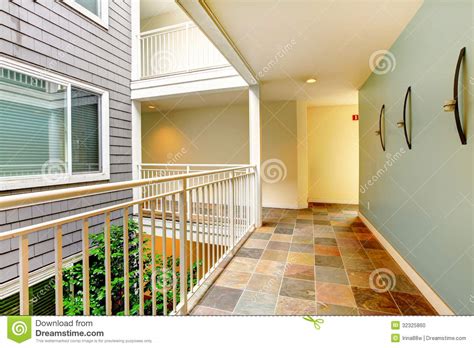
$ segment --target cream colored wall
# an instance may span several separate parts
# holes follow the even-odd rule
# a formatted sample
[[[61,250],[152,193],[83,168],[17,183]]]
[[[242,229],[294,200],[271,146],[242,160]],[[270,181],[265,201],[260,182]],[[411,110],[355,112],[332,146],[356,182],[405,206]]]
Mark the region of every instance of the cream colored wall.
[[[308,143],[309,181],[309,201],[314,202],[343,203],[358,204],[359,164],[359,121],[352,121],[352,114],[358,114],[358,105],[344,105],[342,106],[328,106],[308,108]]]
[[[142,162],[147,163],[240,163],[244,164],[249,163],[248,132],[248,105],[233,105],[229,107],[211,107],[184,109],[170,112],[165,115],[159,112],[142,113]]]
[[[288,208],[294,209],[298,207],[298,165],[297,142],[297,126],[296,101],[280,101],[278,102],[269,102],[261,103],[262,141],[262,165],[261,169],[262,183],[262,196],[263,206],[267,207]]]
[[[142,32],[164,27],[178,24],[186,22],[190,20],[185,13],[181,10],[177,10],[152,17],[145,18],[141,20],[141,30]]]
[[[142,159],[144,163],[249,163],[248,124],[248,105],[238,105],[185,109],[169,112],[165,116],[159,112],[142,113]],[[304,162],[297,159],[305,156],[298,155],[298,136],[303,137],[306,133],[298,125],[298,120],[304,123],[306,119],[305,108],[300,103],[298,117],[296,101],[268,102],[261,104],[262,152],[262,177],[263,207],[298,208],[299,197],[305,197],[304,188],[299,187],[298,180],[299,176],[305,177]],[[306,197],[301,205],[306,206]]]

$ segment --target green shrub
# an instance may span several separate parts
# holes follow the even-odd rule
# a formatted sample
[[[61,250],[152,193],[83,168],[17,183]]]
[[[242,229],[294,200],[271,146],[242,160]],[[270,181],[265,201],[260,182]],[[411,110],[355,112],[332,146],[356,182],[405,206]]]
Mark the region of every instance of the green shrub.
[[[105,258],[104,233],[90,234],[90,256],[89,260],[90,270],[90,307],[91,315],[105,315],[105,298],[106,294],[105,285]],[[112,225],[110,237],[111,242],[112,310],[113,315],[124,315],[124,266],[123,243],[123,227]],[[83,315],[83,269],[81,261],[63,270],[64,315]],[[139,315],[139,257],[138,224],[130,218],[128,227],[129,239],[129,268],[130,290],[130,315]],[[166,282],[167,310],[168,314],[173,308],[173,271],[175,271],[177,304],[180,300],[180,287],[179,258],[177,258],[174,267],[172,256],[166,258],[167,270],[165,274]],[[151,251],[148,247],[144,247],[143,253],[144,265],[144,285],[145,293],[149,293],[145,300],[145,315],[151,315],[152,311],[151,288],[152,290]],[[162,255],[156,255],[157,295],[156,305],[158,314],[162,316],[164,303],[163,298],[163,288]],[[189,290],[191,283],[191,277],[188,271],[187,280]],[[193,273],[194,275],[200,262],[193,264]],[[191,284],[196,285],[197,280],[194,276]]]

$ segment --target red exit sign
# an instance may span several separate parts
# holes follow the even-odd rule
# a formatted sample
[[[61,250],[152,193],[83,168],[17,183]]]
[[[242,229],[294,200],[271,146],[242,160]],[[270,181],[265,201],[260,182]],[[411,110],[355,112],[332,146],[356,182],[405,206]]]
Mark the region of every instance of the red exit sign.
[[[354,121],[358,121],[359,119],[359,115],[357,114],[353,114],[352,117],[353,122]]]

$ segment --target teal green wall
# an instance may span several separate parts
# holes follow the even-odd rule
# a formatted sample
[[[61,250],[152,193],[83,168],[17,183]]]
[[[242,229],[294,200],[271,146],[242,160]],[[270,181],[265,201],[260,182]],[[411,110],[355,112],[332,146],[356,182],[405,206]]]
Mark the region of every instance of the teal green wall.
[[[395,58],[394,70],[384,74],[372,73],[361,89],[359,95],[360,129],[360,211],[457,314],[474,314],[474,227],[473,222],[474,158],[474,92],[473,1],[444,1],[426,0],[415,16],[389,50]],[[465,92],[464,107],[466,114],[468,145],[461,145],[455,126],[454,113],[443,112],[443,101],[452,98],[454,72],[459,50],[464,46],[468,47],[463,71]],[[396,127],[396,123],[402,120],[403,102],[406,88],[412,85],[413,145],[412,150],[408,150],[402,130]],[[386,108],[386,152],[382,151],[378,137],[374,133],[378,126],[378,116],[382,103]],[[374,175],[377,179],[371,186],[367,183]]]

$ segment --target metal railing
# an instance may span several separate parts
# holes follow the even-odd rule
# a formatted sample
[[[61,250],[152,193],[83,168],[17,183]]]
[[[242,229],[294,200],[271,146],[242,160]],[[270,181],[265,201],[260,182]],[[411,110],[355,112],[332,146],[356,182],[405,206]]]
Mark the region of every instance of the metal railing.
[[[231,66],[224,57],[194,23],[190,22],[175,25],[161,28],[141,33],[140,41],[141,45],[141,78],[150,78],[170,74],[188,72],[220,67]]]
[[[97,301],[91,301],[91,287],[97,289],[100,284],[91,284],[90,258],[98,254],[94,248],[103,248],[103,278],[101,282],[105,288],[104,306],[106,315],[114,315],[119,312],[128,315],[134,314],[133,307],[138,315],[188,314],[188,300],[233,249],[244,235],[254,228],[257,214],[256,199],[257,182],[255,167],[247,165],[199,171],[206,166],[189,166],[184,174],[169,175],[179,170],[179,166],[161,165],[141,165],[142,171],[147,177],[139,180],[9,196],[0,198],[0,210],[17,208],[30,205],[90,196],[96,194],[121,191],[134,188],[141,188],[141,196],[127,202],[30,226],[19,228],[0,234],[0,241],[18,238],[20,299],[20,314],[25,315],[29,314],[29,243],[28,238],[31,233],[53,229],[54,233],[56,315],[64,315],[63,229],[67,224],[78,223],[82,226],[81,289],[82,315],[91,315],[91,302],[97,307]],[[102,234],[103,245],[92,245],[90,226],[99,216],[101,227],[97,233]],[[112,250],[111,238],[120,238],[120,250]],[[112,268],[112,261],[122,270],[119,278]],[[159,167],[168,175],[150,174]],[[116,226],[121,226],[119,235]]]
[[[181,175],[195,173],[201,173],[203,174],[196,177],[190,177],[188,180],[188,186],[193,186],[206,184],[217,180],[228,179],[232,175],[248,173],[248,169],[243,164],[157,164],[143,163],[139,165],[140,179],[148,179],[176,175]],[[179,183],[175,181],[171,181],[169,182],[159,183],[147,185],[141,188],[141,197],[145,197],[179,189]],[[219,169],[227,169],[230,168],[245,168],[243,169],[235,169],[233,172],[225,171],[214,172]],[[206,170],[210,172],[209,174],[205,174]],[[145,205],[146,209],[150,207]]]

